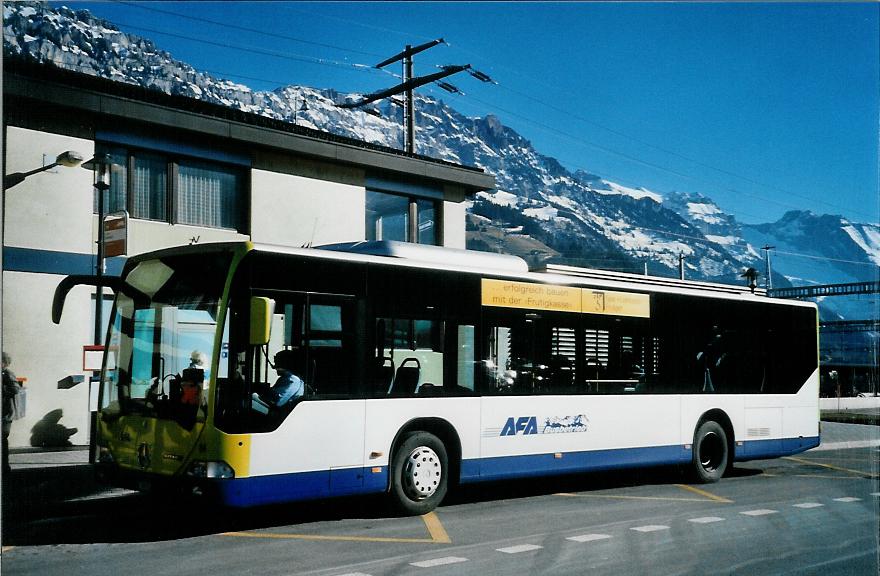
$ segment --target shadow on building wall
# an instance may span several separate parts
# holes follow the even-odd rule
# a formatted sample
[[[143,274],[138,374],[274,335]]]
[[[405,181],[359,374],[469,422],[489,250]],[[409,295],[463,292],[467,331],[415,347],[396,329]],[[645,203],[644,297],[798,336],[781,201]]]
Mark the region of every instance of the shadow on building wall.
[[[77,432],[77,428],[68,428],[59,422],[63,416],[63,410],[59,408],[49,412],[39,421],[35,424],[31,430],[30,444],[34,447],[66,447],[72,445],[69,438]]]

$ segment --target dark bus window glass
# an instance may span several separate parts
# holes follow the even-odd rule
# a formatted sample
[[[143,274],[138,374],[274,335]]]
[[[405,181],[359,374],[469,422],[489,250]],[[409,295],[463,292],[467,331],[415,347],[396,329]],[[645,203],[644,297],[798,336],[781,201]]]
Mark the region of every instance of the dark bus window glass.
[[[653,383],[653,391],[693,393],[738,394],[796,393],[817,366],[815,314],[813,309],[774,304],[659,295],[658,313],[653,322],[659,341],[651,345],[663,352],[657,365],[662,376]]]

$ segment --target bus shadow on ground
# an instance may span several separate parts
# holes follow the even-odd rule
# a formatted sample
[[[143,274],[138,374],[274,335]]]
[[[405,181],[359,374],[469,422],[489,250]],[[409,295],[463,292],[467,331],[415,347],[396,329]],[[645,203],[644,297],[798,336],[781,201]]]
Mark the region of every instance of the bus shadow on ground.
[[[559,476],[539,477],[474,484],[461,486],[445,500],[444,505],[463,504],[500,500],[524,498],[561,493],[594,492],[644,486],[659,486],[681,484],[692,484],[693,480],[686,471],[678,467],[658,467],[572,474]],[[735,467],[728,470],[724,478],[748,477],[763,474],[761,469]]]
[[[13,501],[15,490],[4,490],[3,523],[3,546],[24,546],[65,544],[154,542],[235,532],[307,525],[312,523],[396,517],[385,495],[322,500],[245,509],[217,508],[197,499],[134,493],[110,497],[78,498],[27,504]],[[525,498],[569,492],[594,492],[634,487],[671,485],[690,482],[680,468],[654,468],[543,477],[457,486],[448,495],[442,507]],[[763,470],[755,468],[733,468],[727,475],[733,477],[747,477],[761,474]]]

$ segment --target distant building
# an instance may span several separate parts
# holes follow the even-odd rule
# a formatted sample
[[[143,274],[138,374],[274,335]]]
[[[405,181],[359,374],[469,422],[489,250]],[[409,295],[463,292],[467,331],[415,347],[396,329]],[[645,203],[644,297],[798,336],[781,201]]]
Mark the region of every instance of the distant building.
[[[371,239],[388,239],[465,248],[465,198],[494,187],[494,177],[476,169],[332,135],[220,106],[36,64],[6,60],[3,71],[3,116],[4,174],[29,171],[52,162],[59,153],[75,150],[86,159],[105,152],[113,159],[111,185],[104,198],[106,212],[129,212],[128,255],[175,245],[243,239],[287,246],[308,246]],[[87,444],[89,393],[88,382],[59,390],[57,381],[70,374],[83,373],[83,346],[94,343],[95,290],[81,286],[71,291],[60,326],[51,323],[50,312],[55,287],[65,275],[95,273],[99,202],[93,186],[93,173],[87,169],[59,167],[34,175],[4,193],[3,223],[2,346],[12,355],[14,372],[27,379],[27,418],[14,422],[11,446],[28,446],[33,425],[53,410],[63,409],[62,424],[79,430],[71,439],[74,444]],[[119,274],[124,257],[107,259],[107,274]],[[109,291],[104,297],[104,321],[109,320]]]
[[[846,321],[824,322],[820,325],[821,394],[826,397],[851,396],[858,394],[873,395],[880,393],[880,321]]]

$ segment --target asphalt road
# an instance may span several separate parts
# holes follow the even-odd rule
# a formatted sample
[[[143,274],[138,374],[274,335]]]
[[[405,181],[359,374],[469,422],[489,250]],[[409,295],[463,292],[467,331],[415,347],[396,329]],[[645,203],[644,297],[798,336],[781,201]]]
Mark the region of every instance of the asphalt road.
[[[389,518],[380,498],[311,503],[231,514],[130,494],[67,501],[14,513],[4,518],[2,572],[15,575],[232,574],[288,575],[491,574],[834,574],[880,574],[880,486],[877,481],[880,462],[876,427],[840,428],[848,425],[826,425],[825,448],[789,458],[739,464],[719,484],[688,485],[676,470],[657,470],[544,479],[463,488],[430,516],[410,518]]]

